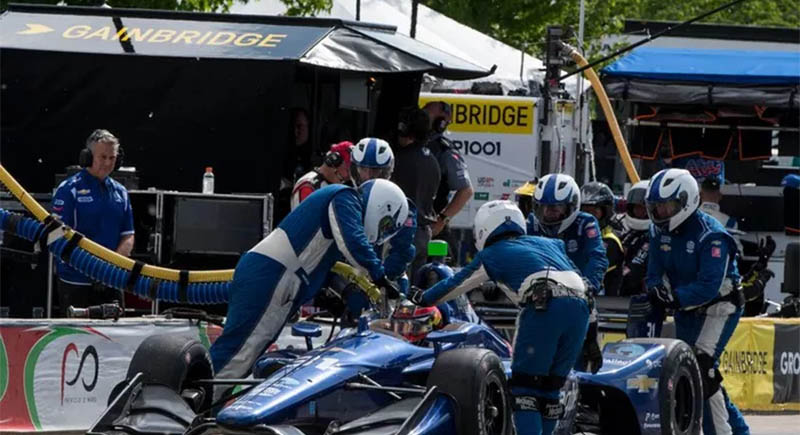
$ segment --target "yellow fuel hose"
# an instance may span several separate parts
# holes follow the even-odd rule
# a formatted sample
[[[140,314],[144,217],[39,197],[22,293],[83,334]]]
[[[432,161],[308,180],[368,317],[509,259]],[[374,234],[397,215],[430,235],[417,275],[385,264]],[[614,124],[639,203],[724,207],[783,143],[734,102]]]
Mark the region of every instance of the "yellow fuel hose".
[[[357,285],[370,299],[372,303],[379,303],[381,296],[380,290],[366,277],[358,272],[355,268],[348,264],[341,262],[336,262],[331,271],[338,274],[343,278]]]
[[[0,164],[0,181],[9,191],[25,208],[31,212],[38,221],[43,222],[49,215],[48,211],[37,202],[14,178],[4,167]],[[92,254],[114,265],[129,271],[133,268],[135,261],[115,252],[84,237],[79,241],[78,246]],[[232,280],[233,270],[189,271],[188,282],[223,282]],[[151,265],[144,265],[141,271],[141,275],[168,281],[180,281],[180,271]],[[73,229],[65,227],[65,237],[68,241],[76,233]]]
[[[604,113],[616,145],[629,179],[634,184],[641,180],[634,166],[623,137],[616,117],[603,86],[593,68],[587,68],[584,72],[584,74],[591,84],[594,91],[598,98]],[[569,51],[569,54],[577,64],[581,67],[588,65],[587,60],[573,47],[563,43],[564,48]]]

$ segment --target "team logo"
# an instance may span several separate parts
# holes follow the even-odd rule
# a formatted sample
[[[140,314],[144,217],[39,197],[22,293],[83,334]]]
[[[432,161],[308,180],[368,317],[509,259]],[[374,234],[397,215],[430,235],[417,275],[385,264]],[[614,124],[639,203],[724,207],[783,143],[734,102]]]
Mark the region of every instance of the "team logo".
[[[567,248],[568,252],[576,252],[578,249],[578,245],[577,240],[572,239],[570,240],[569,240],[567,244]]]
[[[660,247],[661,250],[665,252],[670,252],[671,250],[671,246],[668,244],[662,244]]]
[[[80,189],[82,190],[78,190],[76,193],[80,195],[86,195],[90,193],[92,191],[89,189]]]
[[[627,379],[626,384],[628,389],[634,389],[641,393],[648,393],[652,389],[657,389],[657,379],[644,375],[637,375],[636,377]]]
[[[719,247],[712,246],[711,251],[711,256],[715,258],[721,258],[721,248]]]
[[[62,357],[61,380],[61,403],[64,404],[64,394],[65,386],[74,386],[80,378],[83,387],[86,392],[91,392],[97,384],[99,372],[99,363],[97,351],[93,345],[88,345],[80,357],[78,368],[73,378],[67,380],[66,375],[67,372],[66,367],[69,354],[73,354],[78,355],[78,347],[73,343],[69,343],[65,349]],[[84,370],[87,359],[91,359],[93,367],[84,374]]]
[[[689,255],[690,254],[694,253],[695,245],[696,244],[692,241],[688,241],[686,244],[686,251]]]
[[[671,237],[667,235],[662,235],[661,238],[661,242],[664,243],[671,243]]]

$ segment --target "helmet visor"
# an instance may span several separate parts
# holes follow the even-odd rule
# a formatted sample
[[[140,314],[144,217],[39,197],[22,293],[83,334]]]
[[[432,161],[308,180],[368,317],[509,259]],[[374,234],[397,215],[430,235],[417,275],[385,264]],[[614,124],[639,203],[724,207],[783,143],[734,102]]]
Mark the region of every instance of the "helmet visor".
[[[560,223],[570,215],[570,207],[566,204],[561,203],[559,204],[545,204],[534,202],[533,209],[535,215],[537,219],[540,222],[544,224],[549,225]]]
[[[657,224],[662,224],[667,222],[679,213],[683,207],[683,205],[679,199],[671,199],[670,200],[657,202],[647,202],[647,212],[653,222]]]
[[[632,218],[639,219],[647,219],[649,218],[646,206],[642,204],[638,203],[633,203],[635,204],[628,203],[626,207],[626,214]]]
[[[378,230],[376,244],[381,244],[383,243],[394,235],[397,229],[397,227],[393,217],[389,215],[386,215],[381,218],[378,224]]]

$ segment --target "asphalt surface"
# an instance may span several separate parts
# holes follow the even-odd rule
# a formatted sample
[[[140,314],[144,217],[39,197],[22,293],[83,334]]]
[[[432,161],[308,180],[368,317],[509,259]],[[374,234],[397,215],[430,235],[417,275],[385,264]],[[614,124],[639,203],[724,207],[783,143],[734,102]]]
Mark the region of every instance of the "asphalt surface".
[[[800,433],[800,414],[761,415],[746,414],[745,419],[750,427],[751,435],[794,435]]]

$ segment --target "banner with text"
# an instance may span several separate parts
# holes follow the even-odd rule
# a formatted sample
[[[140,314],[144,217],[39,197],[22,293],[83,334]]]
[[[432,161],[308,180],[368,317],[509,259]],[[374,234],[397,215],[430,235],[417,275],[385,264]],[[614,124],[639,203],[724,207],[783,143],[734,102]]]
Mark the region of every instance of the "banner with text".
[[[443,101],[451,106],[451,122],[445,135],[466,160],[474,192],[473,197],[460,213],[452,219],[451,226],[458,228],[471,228],[474,216],[480,206],[489,200],[500,199],[514,200],[514,190],[535,176],[535,163],[539,148],[539,130],[537,120],[537,99],[522,97],[421,93],[419,100],[420,108],[431,101]]]

